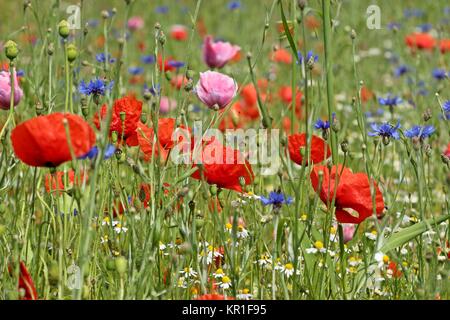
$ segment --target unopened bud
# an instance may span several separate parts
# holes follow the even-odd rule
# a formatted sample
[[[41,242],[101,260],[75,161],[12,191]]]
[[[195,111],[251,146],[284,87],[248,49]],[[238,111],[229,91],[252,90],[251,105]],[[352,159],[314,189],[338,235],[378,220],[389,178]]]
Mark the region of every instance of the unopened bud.
[[[10,60],[14,60],[17,56],[19,52],[17,45],[14,41],[10,40],[6,42],[5,46],[4,44],[5,53],[6,57]]]
[[[61,37],[65,39],[69,36],[70,32],[70,27],[69,23],[65,20],[61,20],[61,21],[58,25],[58,32]]]

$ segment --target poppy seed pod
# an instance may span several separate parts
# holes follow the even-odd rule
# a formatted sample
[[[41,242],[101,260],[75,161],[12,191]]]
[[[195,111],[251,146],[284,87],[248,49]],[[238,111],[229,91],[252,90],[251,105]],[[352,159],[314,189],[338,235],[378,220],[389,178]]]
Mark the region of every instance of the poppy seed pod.
[[[77,58],[78,54],[78,52],[76,46],[72,44],[71,44],[67,46],[66,52],[67,56],[67,60],[70,62],[72,62]]]
[[[69,23],[65,20],[62,20],[58,25],[58,32],[61,37],[65,39],[69,36],[70,32],[70,27]]]
[[[6,57],[10,60],[12,61],[13,60],[17,57],[19,51],[18,48],[17,44],[14,41],[10,40],[6,42],[5,46],[4,44],[5,53]]]
[[[122,256],[119,257],[115,259],[115,264],[116,270],[120,275],[124,275],[127,271],[127,263],[128,263],[126,259]]]

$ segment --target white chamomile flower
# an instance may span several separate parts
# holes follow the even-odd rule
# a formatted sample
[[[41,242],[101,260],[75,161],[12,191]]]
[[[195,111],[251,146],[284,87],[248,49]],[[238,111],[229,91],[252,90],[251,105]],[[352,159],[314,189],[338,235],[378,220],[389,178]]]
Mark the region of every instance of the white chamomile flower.
[[[237,299],[242,300],[248,300],[252,299],[253,295],[250,293],[249,289],[246,289],[246,288],[242,290],[239,290],[239,292],[236,297]]]
[[[248,237],[249,236],[249,232],[241,225],[239,225],[237,229],[237,234],[236,234],[238,239],[244,239]]]
[[[259,260],[257,261],[259,265],[265,267],[263,266],[268,266],[272,264],[272,260],[268,254],[262,254]]]
[[[324,249],[324,245],[321,241],[317,241],[314,243],[314,247],[308,248],[304,251],[309,254],[314,254],[318,252],[324,253],[328,250],[325,248]]]
[[[223,278],[225,275],[223,271],[224,270],[220,268],[218,269],[217,269],[215,273],[213,273],[214,278],[219,279]]]
[[[338,242],[338,239],[336,227],[332,226],[330,229],[330,241],[333,242]]]
[[[366,232],[365,235],[367,238],[373,241],[376,241],[377,237],[377,232],[378,231],[374,230],[370,232]]]
[[[108,243],[109,240],[108,235],[105,235],[100,238],[101,244]]]
[[[228,276],[224,276],[221,278],[221,282],[219,282],[219,286],[223,289],[228,289],[232,286],[231,281],[231,280]]]
[[[295,272],[294,267],[292,263],[288,263],[284,265],[280,268],[280,271],[285,274],[288,278],[292,276],[294,273]]]
[[[178,281],[177,282],[177,286],[178,288],[182,288],[186,289],[187,287],[187,282],[186,282],[184,277],[179,277]]]
[[[105,225],[109,226],[110,224],[110,219],[109,217],[105,217],[102,221],[102,223],[100,223],[104,226]]]
[[[114,231],[118,234],[122,233],[126,233],[128,229],[129,228],[124,227],[119,221],[113,221]]]
[[[191,277],[193,278],[197,277],[197,272],[191,268],[189,267],[185,267],[184,269],[179,272],[183,275],[183,277],[189,278]]]

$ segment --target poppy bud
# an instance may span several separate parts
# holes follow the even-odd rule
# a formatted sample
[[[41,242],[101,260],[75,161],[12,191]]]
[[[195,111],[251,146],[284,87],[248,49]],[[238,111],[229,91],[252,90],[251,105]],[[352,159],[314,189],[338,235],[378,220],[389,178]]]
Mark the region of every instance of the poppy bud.
[[[86,36],[88,34],[89,30],[89,23],[86,23],[83,29],[83,35]]]
[[[69,36],[70,32],[70,27],[69,23],[65,20],[61,20],[61,21],[58,25],[58,32],[61,37],[65,39]]]
[[[339,133],[339,131],[341,127],[340,128],[340,123],[338,119],[334,118],[331,125],[332,130],[337,133],[338,131]]]
[[[78,56],[78,52],[76,46],[72,44],[71,44],[67,46],[67,59],[69,62],[73,62],[77,57]]]
[[[155,30],[160,30],[161,28],[161,26],[159,22],[156,22],[154,26]]]
[[[145,124],[147,121],[147,114],[143,112],[140,117],[141,122]]]
[[[108,11],[104,10],[102,12],[101,10],[101,15],[103,19],[107,19],[109,18],[109,14]]]
[[[242,188],[244,188],[244,187],[246,184],[245,178],[242,176],[239,177],[239,182]]]
[[[166,41],[166,37],[164,33],[164,32],[161,31],[158,36],[158,40],[161,46],[165,46],[164,45]]]
[[[50,57],[51,56],[54,54],[54,45],[53,43],[49,43],[47,47],[47,53]]]
[[[430,108],[428,108],[424,111],[423,116],[423,118],[425,122],[428,121],[432,118],[432,113]]]
[[[12,61],[13,60],[17,57],[19,51],[17,45],[14,41],[10,40],[6,42],[6,43],[4,46],[5,50],[5,54],[8,59]]]
[[[43,107],[41,103],[39,102],[41,101],[37,101],[35,105],[36,110],[36,114],[38,115],[42,115],[43,113]]]
[[[193,81],[191,80],[189,80],[186,84],[184,88],[184,89],[186,92],[190,92],[193,88]]]
[[[353,41],[356,37],[356,32],[353,28],[350,33],[350,37]]]
[[[217,194],[217,189],[218,191],[217,186],[218,185],[212,184],[210,187],[210,192],[212,196],[218,195]]]
[[[153,96],[147,89],[144,93],[144,99],[147,101],[151,100]]]
[[[300,9],[301,10],[303,11],[305,9],[306,5],[306,0],[298,0],[297,3],[297,4]]]
[[[188,69],[186,72],[186,77],[188,80],[192,80],[193,79],[195,74],[193,70]]]
[[[60,279],[59,274],[59,266],[57,261],[51,261],[48,271],[49,279],[51,282],[55,283],[59,282]]]
[[[127,270],[127,260],[122,256],[115,258],[115,263],[116,271],[121,275],[125,274]]]
[[[106,262],[106,266],[107,270],[111,271],[115,271],[116,266],[115,265],[115,260],[112,258],[108,258]]]
[[[122,110],[119,114],[121,121],[124,122],[126,117],[126,113],[123,111]]]
[[[169,80],[169,83],[172,79],[172,74],[170,72],[166,71],[165,74],[165,76],[168,82]]]
[[[195,220],[195,224],[197,229],[201,229],[204,225],[205,222],[203,218],[201,217],[197,217]]]
[[[115,144],[118,140],[118,132],[116,131],[112,131],[111,136],[111,141]]]
[[[301,146],[299,150],[300,154],[302,158],[305,157],[306,153],[306,150],[304,146]]]
[[[346,154],[348,151],[348,142],[349,141],[345,140],[343,141],[342,141],[341,145],[341,149],[344,154]]]

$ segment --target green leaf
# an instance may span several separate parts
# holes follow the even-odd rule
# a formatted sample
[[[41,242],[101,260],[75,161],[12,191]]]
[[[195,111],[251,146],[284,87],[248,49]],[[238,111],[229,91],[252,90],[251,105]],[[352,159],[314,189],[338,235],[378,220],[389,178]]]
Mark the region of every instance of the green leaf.
[[[282,1],[279,1],[281,15],[282,21],[283,22],[284,32],[287,38],[294,55],[294,56],[297,62],[298,60],[298,55],[296,46],[291,34],[289,31],[289,26],[285,16],[282,4]]]
[[[447,215],[440,217],[423,221],[406,228],[392,235],[384,244],[379,251],[386,253],[393,249],[394,249],[404,244],[418,236],[426,231],[433,225],[437,225],[446,220],[450,218],[450,215]]]

